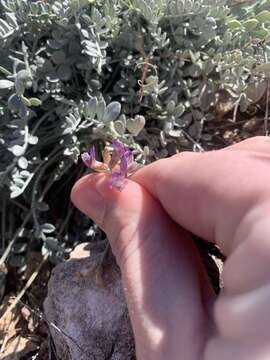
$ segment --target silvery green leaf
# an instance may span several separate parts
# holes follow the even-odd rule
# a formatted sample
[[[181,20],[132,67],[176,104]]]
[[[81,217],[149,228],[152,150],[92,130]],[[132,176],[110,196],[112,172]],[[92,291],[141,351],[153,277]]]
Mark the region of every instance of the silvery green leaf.
[[[34,175],[29,172],[30,171],[24,170],[22,170],[20,173],[20,175],[21,177],[29,180]]]
[[[20,98],[21,94],[22,96],[25,90],[25,84],[21,79],[20,81],[17,77],[15,80],[16,95],[17,94]]]
[[[104,122],[108,122],[116,120],[119,116],[121,112],[121,104],[118,102],[111,102],[107,107],[104,114],[103,119]]]
[[[164,131],[160,131],[160,139],[161,145],[163,148],[167,146],[167,144],[166,135]]]
[[[19,197],[23,192],[22,188],[18,187],[14,187],[11,189],[10,198],[13,199]]]
[[[95,79],[91,79],[89,82],[90,87],[94,90],[97,90],[102,88],[102,86],[101,82]]]
[[[21,94],[21,99],[24,105],[27,105],[25,106],[30,107],[31,105],[31,103],[29,99],[22,95]]]
[[[174,128],[174,123],[168,119],[169,120],[164,123],[163,130],[165,134],[169,134],[167,133]]]
[[[38,139],[39,140],[37,136],[34,136],[30,134],[28,137],[28,143],[32,145],[36,145],[38,143]]]
[[[256,15],[256,18],[261,22],[269,22],[270,20],[270,11],[266,10],[263,11]]]
[[[6,12],[5,15],[7,22],[8,20],[9,26],[10,24],[13,28],[17,28],[18,26],[17,20],[15,14],[11,12]]]
[[[103,56],[100,48],[98,44],[92,41],[88,40],[85,40],[81,42],[84,47],[83,53],[85,53],[90,56],[95,58]]]
[[[150,154],[150,150],[149,146],[144,146],[143,151],[143,155],[146,159]]]
[[[84,129],[84,130],[90,127],[94,124],[93,121],[92,122],[89,118],[81,122],[78,128],[79,129]]]
[[[81,121],[81,118],[78,109],[75,109],[73,114],[72,112],[70,113],[65,117],[66,121],[65,128],[63,132],[63,134],[71,134],[76,130],[79,125]]]
[[[182,131],[180,130],[176,130],[172,129],[168,131],[168,135],[172,136],[170,137],[178,138],[182,135]]]
[[[32,76],[29,70],[21,70],[17,73],[16,78],[19,81],[23,81],[25,83],[32,80]]]
[[[184,104],[180,103],[180,104],[176,106],[173,112],[173,114],[175,117],[176,118],[180,117],[184,114],[185,110],[186,109]]]
[[[8,70],[2,66],[0,66],[0,72],[1,72],[5,75],[10,76],[8,75],[12,75],[12,73]]]
[[[68,148],[65,149],[63,154],[66,156],[70,157],[75,163],[77,162],[80,155],[80,150],[75,146],[76,147]]]
[[[246,30],[250,32],[255,30],[258,26],[259,25],[259,21],[256,19],[250,19],[246,20],[243,24],[243,26],[244,26]]]
[[[14,180],[14,181],[15,186],[19,186],[17,187],[22,188],[23,187],[25,183],[20,177],[16,177]]]
[[[125,127],[126,127],[127,120],[126,119],[126,115],[125,114],[121,114],[118,120],[122,122]]]
[[[259,40],[263,40],[266,39],[269,35],[269,30],[267,28],[263,27],[262,27],[256,31],[254,31],[252,35],[256,38],[261,39]]]
[[[10,32],[11,30],[12,32],[12,27],[4,20],[0,18],[0,27],[2,31],[2,32],[5,36],[3,37],[6,37]]]
[[[87,102],[85,110],[86,112],[85,117],[94,118],[96,114],[97,108],[97,104],[98,102],[96,97],[91,98],[88,102]]]
[[[242,28],[242,26],[241,22],[235,19],[229,21],[228,20],[227,25],[232,32],[233,30],[233,32],[238,30]]]
[[[83,30],[82,28],[81,33],[85,38],[89,39],[90,37],[88,31],[84,29]]]
[[[114,125],[114,130],[120,135],[124,135],[125,133],[126,127],[124,123],[120,120],[116,121],[112,124]]]
[[[45,223],[41,225],[40,228],[41,231],[46,234],[49,233],[51,233],[55,231],[55,226],[53,224],[47,223]]]
[[[137,116],[133,119],[128,119],[127,122],[127,128],[130,133],[134,136],[138,136],[140,132],[141,132],[145,125],[146,121],[145,122],[145,117],[141,115],[135,115]]]
[[[175,109],[176,105],[174,100],[170,100],[167,104],[166,106],[166,110],[170,113],[173,113],[174,109]]]
[[[28,99],[30,104],[30,106],[34,106],[36,107],[41,105],[42,103],[42,101],[40,99],[36,98],[33,97],[33,98]]]
[[[106,104],[104,99],[100,99],[98,103],[96,108],[96,112],[98,120],[102,121],[104,120],[104,116],[106,108]]]
[[[3,89],[12,89],[10,88],[14,87],[14,83],[12,81],[6,80],[0,80],[0,90]]]
[[[8,107],[11,111],[15,112],[19,112],[22,102],[20,98],[15,94],[13,94],[9,97],[8,102]]]
[[[15,145],[13,146],[10,148],[9,147],[9,151],[11,151],[14,155],[18,157],[23,155],[25,152],[25,148],[23,146]]]
[[[246,94],[241,94],[241,100],[240,98],[239,108],[241,112],[246,112],[248,110],[249,102]]]
[[[20,157],[18,160],[18,164],[20,168],[25,170],[26,168],[27,170],[28,164],[28,160],[24,157]]]

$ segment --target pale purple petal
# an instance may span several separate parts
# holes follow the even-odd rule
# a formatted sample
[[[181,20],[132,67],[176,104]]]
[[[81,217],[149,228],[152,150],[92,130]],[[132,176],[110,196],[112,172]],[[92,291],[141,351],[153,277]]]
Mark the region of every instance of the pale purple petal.
[[[122,191],[124,189],[125,185],[125,175],[122,173],[113,173],[110,178],[110,180],[109,185],[111,189],[115,188],[120,191]]]
[[[128,149],[125,153],[125,155],[124,155],[127,161],[127,163],[128,165],[132,163],[134,160],[133,151],[129,150]]]
[[[92,159],[90,155],[88,155],[90,154],[86,152],[82,154],[81,157],[82,160],[87,167],[91,168],[92,163]]]
[[[127,170],[127,160],[124,155],[121,159],[120,164],[120,169],[121,173],[125,174]]]
[[[93,160],[95,160],[95,156],[96,156],[95,152],[95,148],[93,145],[92,147],[88,152],[90,156],[91,156]]]
[[[82,160],[87,167],[91,168],[93,164],[95,161],[95,147],[93,146],[89,151],[82,154],[81,156]]]
[[[112,169],[118,164],[125,152],[126,151],[124,145],[119,141],[115,139],[114,139],[112,143],[113,147],[113,150],[111,158],[109,165],[110,169]]]
[[[114,139],[112,143],[114,151],[116,152],[120,159],[124,154],[125,152],[125,148],[124,146],[121,142],[116,139]]]
[[[129,150],[125,152],[121,159],[120,164],[120,169],[122,173],[126,174],[129,164],[133,161],[133,154],[131,150]]]

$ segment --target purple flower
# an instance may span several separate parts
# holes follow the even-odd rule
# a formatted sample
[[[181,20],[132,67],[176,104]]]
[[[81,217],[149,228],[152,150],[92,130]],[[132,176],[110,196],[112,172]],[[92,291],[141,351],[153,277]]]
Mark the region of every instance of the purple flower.
[[[82,160],[86,166],[98,172],[106,172],[109,170],[109,166],[106,164],[102,162],[97,161],[95,157],[95,147],[93,146],[89,151],[82,154],[81,156]]]
[[[126,174],[128,170],[128,168],[130,164],[133,160],[133,154],[131,150],[127,150],[129,151],[125,151],[125,152],[121,159],[120,164],[120,169],[121,173],[125,173]]]
[[[118,156],[120,159],[123,156],[126,150],[124,146],[121,142],[116,139],[114,139],[112,143],[114,151]]]
[[[124,190],[125,184],[125,180],[128,176],[132,174],[137,165],[133,158],[133,153],[131,150],[127,150],[121,142],[115,139],[112,143],[113,149],[112,151],[106,147],[103,152],[103,162],[100,162],[95,159],[95,148],[93,147],[87,152],[83,153],[81,157],[86,166],[98,172],[106,173],[110,173],[110,178],[109,185],[112,190],[114,188],[120,191]]]
[[[87,167],[92,168],[93,165],[95,161],[95,147],[93,146],[89,151],[82,154],[81,156],[82,160]]]
[[[121,173],[116,173],[116,172],[111,174],[109,185],[111,189],[115,188],[120,191],[122,191],[125,187],[125,174]]]
[[[119,162],[124,155],[126,150],[123,144],[119,141],[115,139],[114,139],[112,143],[113,149],[109,165],[110,169],[114,170],[113,169],[119,164]]]

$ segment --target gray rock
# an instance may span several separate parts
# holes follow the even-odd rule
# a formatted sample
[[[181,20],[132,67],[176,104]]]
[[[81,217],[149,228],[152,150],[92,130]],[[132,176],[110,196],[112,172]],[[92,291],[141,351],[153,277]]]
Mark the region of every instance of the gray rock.
[[[54,341],[58,357],[62,360],[110,360],[124,360],[135,359],[134,341],[122,288],[120,273],[113,260],[108,264],[101,274],[101,270],[97,268],[97,263],[85,252],[85,246],[81,244],[73,253],[70,260],[55,267],[49,282],[48,295],[44,303],[44,308],[46,319],[51,322],[50,331]]]

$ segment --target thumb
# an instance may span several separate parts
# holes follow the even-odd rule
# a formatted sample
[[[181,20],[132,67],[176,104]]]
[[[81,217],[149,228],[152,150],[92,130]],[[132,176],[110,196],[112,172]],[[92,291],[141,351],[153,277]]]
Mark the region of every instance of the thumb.
[[[125,190],[121,193],[115,190],[110,190],[107,177],[103,175],[91,174],[79,180],[75,185],[71,194],[72,201],[79,209],[94,220],[106,233],[121,270],[123,283],[136,343],[138,359],[154,359],[175,358],[173,354],[179,353],[179,347],[185,360],[194,359],[198,356],[203,345],[206,325],[204,307],[205,296],[209,289],[203,273],[197,253],[189,235],[171,220],[157,201],[139,184],[128,180]],[[194,336],[197,340],[194,347]]]

